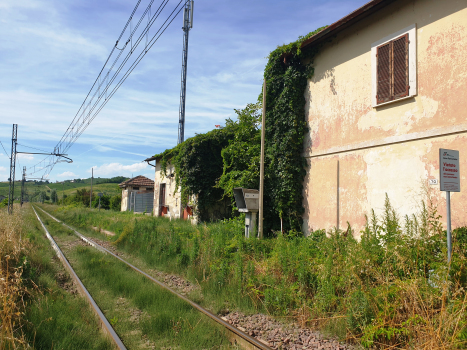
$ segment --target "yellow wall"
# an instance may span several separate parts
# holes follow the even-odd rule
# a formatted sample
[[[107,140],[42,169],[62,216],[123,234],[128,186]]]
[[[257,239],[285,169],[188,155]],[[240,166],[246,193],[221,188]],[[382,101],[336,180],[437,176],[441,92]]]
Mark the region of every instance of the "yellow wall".
[[[308,165],[307,174],[304,184],[304,231],[335,227],[346,228],[348,220],[358,234],[365,222],[364,215],[375,209],[377,214],[381,214],[386,192],[400,216],[417,212],[417,205],[424,197],[422,188],[427,188],[432,194],[445,223],[446,218],[445,193],[439,191],[439,185],[429,186],[428,179],[439,179],[438,154],[439,147],[460,150],[461,173],[467,174],[467,2],[452,0],[435,1],[427,0],[413,0],[395,2],[339,34],[332,42],[326,44],[314,60],[315,74],[308,84],[306,95],[306,115],[310,130],[305,141],[304,152]],[[417,96],[378,107],[372,107],[371,44],[413,24],[417,26]],[[461,192],[451,195],[453,227],[467,224],[467,183],[465,174],[461,179]],[[339,189],[337,169],[339,160]]]

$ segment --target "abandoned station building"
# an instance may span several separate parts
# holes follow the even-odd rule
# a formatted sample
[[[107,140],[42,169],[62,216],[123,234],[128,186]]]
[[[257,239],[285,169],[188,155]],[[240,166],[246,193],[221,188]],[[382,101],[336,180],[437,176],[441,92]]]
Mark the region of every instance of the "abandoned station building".
[[[180,189],[176,189],[175,172],[174,166],[168,162],[166,166],[166,171],[164,172],[161,166],[160,160],[156,157],[151,157],[144,160],[149,164],[154,167],[155,173],[154,203],[153,216],[166,216],[172,218],[190,219],[194,223],[197,221],[193,214],[193,207],[189,204],[182,207],[181,198],[181,193]],[[155,165],[150,164],[151,161],[155,161]]]
[[[151,213],[153,209],[154,181],[144,176],[140,175],[125,181],[119,184],[119,187],[122,188],[122,192],[121,211],[132,211],[136,213]]]
[[[318,52],[313,60],[314,76],[307,81],[305,113],[309,129],[305,142],[303,155],[308,164],[304,187],[304,233],[317,229],[339,227],[345,229],[348,220],[357,232],[366,224],[364,214],[369,214],[373,208],[377,214],[381,214],[387,192],[392,205],[401,217],[415,213],[426,192],[430,191],[445,224],[446,220],[446,195],[439,188],[439,148],[451,149],[460,151],[461,192],[451,192],[451,198],[453,227],[467,224],[467,78],[467,1],[447,0],[373,0],[302,43],[302,48],[316,48]]]

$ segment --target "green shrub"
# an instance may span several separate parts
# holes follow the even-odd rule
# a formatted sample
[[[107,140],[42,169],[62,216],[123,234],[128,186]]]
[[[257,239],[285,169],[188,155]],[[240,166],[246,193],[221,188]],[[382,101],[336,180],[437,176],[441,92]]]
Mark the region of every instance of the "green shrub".
[[[242,217],[218,223],[194,226],[186,221],[147,216],[135,218],[134,214],[109,212],[99,213],[83,209],[62,208],[56,212],[60,217],[80,226],[90,225],[103,227],[118,234],[115,242],[121,248],[145,260],[149,265],[169,272],[182,274],[202,287],[203,301],[219,310],[239,308],[268,312],[274,315],[298,315],[302,323],[317,324],[328,330],[333,329],[342,336],[357,340],[365,347],[406,346],[416,348],[425,341],[433,341],[433,347],[442,345],[446,348],[453,348],[455,342],[464,341],[467,333],[467,305],[465,301],[467,286],[467,227],[453,230],[453,254],[450,269],[446,265],[446,233],[440,230],[439,217],[433,204],[423,205],[418,216],[405,217],[402,225],[387,196],[383,216],[378,218],[372,211],[359,241],[353,238],[350,227],[346,232],[338,230],[312,232],[308,237],[298,236],[293,232],[264,240],[244,238]],[[433,338],[434,333],[442,335]]]

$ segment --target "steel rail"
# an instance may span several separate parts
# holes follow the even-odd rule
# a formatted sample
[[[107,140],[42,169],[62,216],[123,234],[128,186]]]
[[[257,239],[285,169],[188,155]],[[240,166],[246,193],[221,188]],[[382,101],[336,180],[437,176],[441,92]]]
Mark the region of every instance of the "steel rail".
[[[73,228],[59,220],[43,209],[39,208],[42,211],[58,222],[62,223],[66,227],[75,232],[76,235],[92,246],[113,256],[137,272],[141,274],[163,288],[169,291],[189,304],[196,309],[223,326],[256,348],[263,350],[273,350],[270,347],[238,329],[201,306],[182,295],[177,292],[165,284],[159,281],[135,266],[129,263],[117,255],[84,236]]]
[[[57,255],[62,262],[64,266],[78,286],[79,289],[82,295],[86,297],[93,310],[100,320],[103,329],[111,338],[117,347],[117,348],[123,350],[127,349],[104,315],[73,269],[58,245],[50,234],[37,213],[33,205],[32,207],[34,212],[46,234],[46,235],[50,242]],[[60,222],[59,220],[55,219],[56,221]]]

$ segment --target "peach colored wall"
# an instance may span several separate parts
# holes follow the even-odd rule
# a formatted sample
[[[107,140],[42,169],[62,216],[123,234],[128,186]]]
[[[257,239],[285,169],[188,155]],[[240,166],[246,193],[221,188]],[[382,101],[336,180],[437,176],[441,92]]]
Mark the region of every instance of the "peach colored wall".
[[[308,164],[307,175],[304,182],[304,231],[338,226],[345,230],[348,220],[358,233],[365,223],[364,216],[374,208],[377,214],[381,214],[386,192],[400,216],[417,212],[417,206],[424,197],[421,193],[422,186],[430,188],[444,223],[446,218],[445,193],[439,191],[439,185],[427,186],[429,179],[439,179],[438,156],[439,147],[460,150],[461,173],[467,173],[467,2],[451,0],[438,1],[422,0],[403,1],[399,0],[342,32],[331,42],[326,44],[314,60],[315,74],[308,83],[306,94],[306,115],[309,125],[309,132],[305,141],[304,152]],[[371,44],[414,23],[417,28],[417,96],[378,107],[372,107]],[[453,227],[467,224],[467,182],[464,174],[461,178],[461,192],[451,194]],[[337,186],[337,164],[339,160],[339,192]]]

